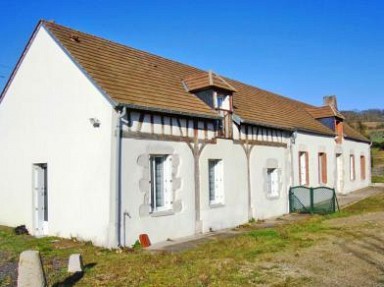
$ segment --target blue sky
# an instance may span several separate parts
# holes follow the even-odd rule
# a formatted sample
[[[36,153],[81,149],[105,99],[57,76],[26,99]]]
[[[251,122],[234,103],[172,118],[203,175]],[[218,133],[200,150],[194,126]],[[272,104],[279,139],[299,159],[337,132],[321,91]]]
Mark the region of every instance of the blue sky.
[[[204,69],[210,69],[222,75],[314,105],[321,105],[323,95],[337,95],[340,109],[353,109],[384,108],[384,1],[376,0],[322,0],[295,1],[289,0],[210,1],[206,0],[185,1],[128,1],[83,0],[73,1],[42,1],[0,0],[0,37],[0,91],[4,85],[36,24],[39,19],[54,20],[58,23],[70,27]]]

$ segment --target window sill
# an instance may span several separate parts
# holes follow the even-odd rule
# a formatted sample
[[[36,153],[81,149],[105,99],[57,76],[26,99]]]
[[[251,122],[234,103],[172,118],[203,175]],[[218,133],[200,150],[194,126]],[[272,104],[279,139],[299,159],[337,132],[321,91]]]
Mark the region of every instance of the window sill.
[[[173,215],[175,214],[174,210],[166,210],[162,211],[155,211],[150,214],[152,218],[153,217],[157,217],[166,216]]]
[[[211,208],[218,208],[223,207],[226,205],[222,203],[210,203],[209,206]]]

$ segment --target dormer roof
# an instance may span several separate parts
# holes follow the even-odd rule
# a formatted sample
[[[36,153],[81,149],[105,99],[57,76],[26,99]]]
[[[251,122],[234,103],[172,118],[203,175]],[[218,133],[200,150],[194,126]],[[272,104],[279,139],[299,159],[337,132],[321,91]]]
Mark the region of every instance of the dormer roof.
[[[317,119],[333,117],[343,120],[346,118],[334,107],[330,105],[327,106],[306,108],[306,110],[313,118]]]
[[[188,92],[194,92],[198,91],[212,88],[216,88],[232,92],[236,92],[236,89],[231,85],[223,78],[217,74],[211,71],[206,72],[204,71],[186,77],[182,80]]]

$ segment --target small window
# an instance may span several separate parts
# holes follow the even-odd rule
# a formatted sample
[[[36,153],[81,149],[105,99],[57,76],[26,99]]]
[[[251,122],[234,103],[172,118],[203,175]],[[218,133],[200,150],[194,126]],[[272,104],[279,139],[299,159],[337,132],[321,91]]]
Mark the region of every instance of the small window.
[[[270,197],[278,197],[279,195],[279,170],[276,168],[268,168],[267,171],[267,195]]]
[[[215,159],[213,160],[209,160],[208,163],[208,167],[209,189],[209,202],[211,205],[218,204],[223,204],[224,202],[223,178],[223,164],[222,160],[219,160]]]
[[[299,152],[299,179],[300,185],[309,185],[309,164],[308,153],[306,152]]]
[[[350,180],[355,180],[356,176],[355,169],[355,157],[354,155],[350,155]]]
[[[365,180],[366,178],[366,167],[365,156],[361,155],[363,156],[360,156],[360,166],[361,180]]]
[[[222,108],[223,107],[224,97],[225,96],[217,96],[217,106],[218,108]]]
[[[318,158],[318,170],[319,184],[327,184],[327,158],[326,153],[319,153]]]
[[[152,212],[168,210],[171,209],[172,198],[171,185],[171,175],[170,168],[171,170],[170,158],[172,157],[165,155],[150,155],[151,181],[151,192],[150,203]]]
[[[366,178],[366,169],[365,160],[365,156],[361,155],[360,158],[360,175],[362,180],[365,180]]]

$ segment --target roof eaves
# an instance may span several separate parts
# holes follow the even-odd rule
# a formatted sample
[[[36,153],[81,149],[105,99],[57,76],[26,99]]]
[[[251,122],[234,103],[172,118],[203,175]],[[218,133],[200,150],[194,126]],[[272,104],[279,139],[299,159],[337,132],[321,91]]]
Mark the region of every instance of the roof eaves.
[[[147,111],[157,112],[174,115],[179,115],[189,117],[194,117],[217,120],[218,119],[222,119],[222,116],[218,115],[217,116],[213,115],[194,113],[185,112],[173,110],[160,108],[154,107],[142,106],[133,104],[129,104],[121,103],[116,106],[121,106],[126,107],[131,109]]]
[[[44,25],[45,21],[41,21],[42,25],[44,29],[51,37],[55,42],[69,58],[81,71],[86,77],[106,99],[114,108],[118,105],[118,102],[114,101],[107,93],[106,91],[102,89],[89,73],[83,67],[61,42],[54,34],[55,33],[51,32],[49,28]]]
[[[263,127],[276,129],[281,130],[293,132],[295,129],[284,127],[279,126],[270,124],[262,123],[254,121],[250,121],[250,120],[243,119],[243,123],[252,125],[259,126]]]

